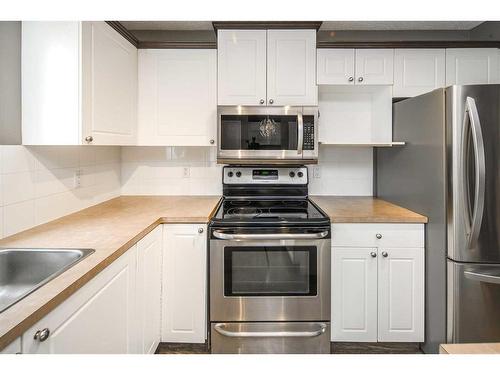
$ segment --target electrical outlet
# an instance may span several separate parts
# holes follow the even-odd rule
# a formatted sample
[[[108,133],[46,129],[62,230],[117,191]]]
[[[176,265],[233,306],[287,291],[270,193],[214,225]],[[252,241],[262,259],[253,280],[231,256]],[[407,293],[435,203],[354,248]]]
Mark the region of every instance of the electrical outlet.
[[[321,170],[319,166],[314,166],[313,169],[313,178],[317,179],[321,178]]]
[[[81,169],[77,169],[74,171],[73,188],[76,189],[77,189],[81,187]]]
[[[190,176],[190,168],[188,167],[184,167],[183,170],[183,178],[189,178]]]

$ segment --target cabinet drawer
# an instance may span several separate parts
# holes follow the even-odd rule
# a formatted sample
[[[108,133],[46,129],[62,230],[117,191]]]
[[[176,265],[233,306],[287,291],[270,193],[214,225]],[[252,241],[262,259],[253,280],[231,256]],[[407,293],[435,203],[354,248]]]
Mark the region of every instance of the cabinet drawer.
[[[332,224],[332,246],[339,247],[424,247],[424,224],[371,224]]]

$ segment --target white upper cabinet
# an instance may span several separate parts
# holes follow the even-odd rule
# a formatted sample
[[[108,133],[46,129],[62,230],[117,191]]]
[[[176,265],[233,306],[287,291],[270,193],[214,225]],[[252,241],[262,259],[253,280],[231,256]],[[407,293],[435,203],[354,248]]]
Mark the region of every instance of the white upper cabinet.
[[[268,105],[317,105],[316,66],[316,30],[269,30],[267,33],[267,99]]]
[[[136,143],[137,111],[137,49],[108,25],[104,22],[39,22],[31,21],[22,23],[22,131],[23,145],[76,145],[85,144],[108,145],[125,145]]]
[[[394,49],[357,49],[356,52],[355,66],[356,76],[355,75],[356,84],[371,85],[393,85],[393,73],[394,53]]]
[[[445,86],[445,49],[396,49],[394,59],[394,76],[393,97],[410,97],[419,95],[433,90]]]
[[[316,30],[218,30],[218,105],[317,105],[317,88],[315,80],[316,72]]]
[[[460,49],[446,49],[446,85],[477,84],[490,84],[499,83],[498,54],[498,50],[494,48],[464,48]]]
[[[195,146],[208,146],[215,145],[217,116],[217,58],[215,50],[203,49],[167,49],[163,50],[139,50],[139,57],[138,134],[138,145]],[[242,67],[236,64],[238,69]],[[236,79],[232,76],[230,80]]]
[[[336,85],[393,85],[393,77],[394,49],[318,49],[317,54],[317,84]]]
[[[218,54],[218,105],[263,105],[266,101],[266,48],[267,32],[264,30],[218,30],[217,50]]]
[[[355,67],[355,49],[317,49],[317,84],[343,85],[354,85]]]

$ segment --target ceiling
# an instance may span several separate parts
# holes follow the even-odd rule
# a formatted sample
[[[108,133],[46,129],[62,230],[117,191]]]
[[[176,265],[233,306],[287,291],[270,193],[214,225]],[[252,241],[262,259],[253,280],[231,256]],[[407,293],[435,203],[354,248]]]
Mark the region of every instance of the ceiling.
[[[389,30],[452,30],[456,31],[472,29],[482,23],[482,21],[323,21],[320,30],[374,30],[378,31]],[[213,30],[212,21],[124,21],[120,22],[129,30],[177,30],[181,31],[192,30],[196,31]]]

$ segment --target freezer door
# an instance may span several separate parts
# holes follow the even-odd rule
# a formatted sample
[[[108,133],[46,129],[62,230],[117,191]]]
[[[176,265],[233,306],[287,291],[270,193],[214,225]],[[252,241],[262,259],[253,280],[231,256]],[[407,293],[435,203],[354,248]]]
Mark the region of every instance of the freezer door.
[[[500,263],[500,194],[500,115],[500,85],[471,85],[469,86],[453,86],[446,89],[446,130],[448,189],[448,218],[448,257],[456,261],[484,263]]]
[[[448,260],[448,342],[453,343],[482,342],[496,342],[500,340],[500,265],[480,264],[468,264],[458,263]]]

